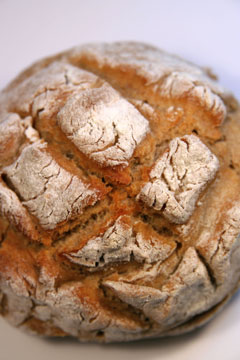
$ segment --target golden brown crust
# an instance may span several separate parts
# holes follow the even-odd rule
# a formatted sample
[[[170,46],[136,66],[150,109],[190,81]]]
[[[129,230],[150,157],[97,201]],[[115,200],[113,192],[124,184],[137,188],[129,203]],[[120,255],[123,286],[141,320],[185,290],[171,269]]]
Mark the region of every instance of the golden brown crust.
[[[0,94],[0,306],[1,314],[14,325],[47,336],[74,336],[83,341],[124,341],[183,333],[203,324],[227,301],[239,282],[240,274],[240,177],[240,111],[236,101],[207,71],[183,60],[147,45],[135,43],[116,43],[83,46],[38,62],[21,74]]]

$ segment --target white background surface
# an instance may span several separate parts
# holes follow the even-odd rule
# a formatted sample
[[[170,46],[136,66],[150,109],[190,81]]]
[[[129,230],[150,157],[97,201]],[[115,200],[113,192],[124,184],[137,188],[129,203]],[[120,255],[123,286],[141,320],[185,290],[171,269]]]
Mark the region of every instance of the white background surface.
[[[210,66],[219,76],[221,83],[235,93],[236,97],[240,100],[240,0],[216,1],[144,0],[65,0],[32,1],[28,0],[0,0],[0,88],[2,88],[21,70],[37,59],[82,43],[100,41],[137,40],[151,43],[166,50],[182,56],[203,66]],[[240,293],[238,293],[218,317],[202,329],[187,335],[174,338],[113,345],[97,345],[81,344],[72,340],[45,340],[26,335],[11,327],[0,318],[0,360],[48,360],[52,359],[63,360],[83,359],[112,360],[128,359],[147,360],[198,360],[207,359],[226,360],[240,360]]]

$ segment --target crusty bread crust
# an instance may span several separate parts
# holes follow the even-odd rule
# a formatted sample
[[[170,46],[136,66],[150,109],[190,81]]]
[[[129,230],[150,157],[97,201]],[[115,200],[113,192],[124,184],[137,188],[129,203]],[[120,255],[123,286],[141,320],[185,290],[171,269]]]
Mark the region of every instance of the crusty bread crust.
[[[187,332],[209,320],[226,302],[238,287],[240,276],[240,110],[234,97],[219,85],[210,72],[177,57],[145,44],[124,43],[84,45],[40,61],[22,73],[0,93],[0,310],[3,317],[16,326],[41,335],[54,336],[74,336],[83,341],[125,341]]]

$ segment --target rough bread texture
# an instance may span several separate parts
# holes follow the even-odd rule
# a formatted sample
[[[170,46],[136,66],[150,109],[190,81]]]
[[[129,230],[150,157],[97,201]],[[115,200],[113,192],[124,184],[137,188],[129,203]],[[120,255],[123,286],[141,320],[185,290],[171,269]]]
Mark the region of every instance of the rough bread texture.
[[[0,313],[13,325],[31,332],[49,336],[74,336],[83,341],[124,341],[184,333],[204,324],[224,305],[238,287],[240,275],[240,111],[232,95],[218,85],[216,79],[210,72],[179,58],[145,44],[121,42],[123,43],[84,45],[38,62],[21,74],[0,93]]]

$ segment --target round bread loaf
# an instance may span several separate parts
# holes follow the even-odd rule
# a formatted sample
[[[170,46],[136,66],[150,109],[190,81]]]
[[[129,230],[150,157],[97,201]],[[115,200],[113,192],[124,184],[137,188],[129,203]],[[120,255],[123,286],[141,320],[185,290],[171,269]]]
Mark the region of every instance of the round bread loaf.
[[[218,85],[216,78],[209,70],[198,67],[178,57],[142,43],[124,42],[120,43],[84,45],[40,61],[23,72],[1,92],[0,97],[0,302],[1,315],[15,326],[41,335],[54,336],[72,335],[83,341],[124,341],[183,333],[203,324],[222,307],[238,287],[240,275],[240,113],[237,102],[231,94]]]

